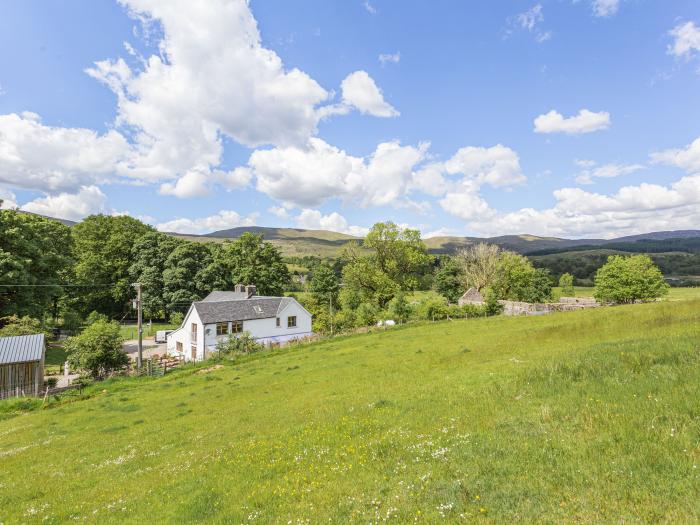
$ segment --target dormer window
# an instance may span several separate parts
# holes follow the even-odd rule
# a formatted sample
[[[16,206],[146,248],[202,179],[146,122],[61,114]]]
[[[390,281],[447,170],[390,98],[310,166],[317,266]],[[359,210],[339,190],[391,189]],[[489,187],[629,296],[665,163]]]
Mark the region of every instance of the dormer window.
[[[255,305],[253,308],[256,313],[258,314],[262,314],[263,312],[262,308],[258,305]]]

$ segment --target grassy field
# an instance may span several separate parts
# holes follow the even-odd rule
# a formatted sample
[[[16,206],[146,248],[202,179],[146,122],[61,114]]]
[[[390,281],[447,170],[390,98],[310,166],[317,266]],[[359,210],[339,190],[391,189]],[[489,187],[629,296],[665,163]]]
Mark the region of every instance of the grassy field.
[[[700,521],[700,300],[695,299],[520,318],[491,318],[420,324],[262,354],[217,368],[190,367],[162,378],[121,379],[91,388],[91,398],[12,416],[16,401],[0,407],[0,453],[3,475],[0,481],[0,523],[55,523],[74,521],[93,523],[365,523],[392,522],[687,523]]]
[[[168,323],[154,323],[150,326],[146,321],[143,325],[143,337],[146,338],[155,336],[157,331],[174,329],[178,327]],[[130,324],[128,325],[120,325],[120,334],[125,340],[136,339],[138,338],[138,332],[136,324]]]

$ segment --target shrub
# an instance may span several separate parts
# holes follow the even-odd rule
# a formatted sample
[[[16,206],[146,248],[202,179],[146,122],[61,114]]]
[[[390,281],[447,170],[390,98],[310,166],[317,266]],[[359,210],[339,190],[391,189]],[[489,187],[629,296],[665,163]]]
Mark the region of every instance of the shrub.
[[[56,387],[59,378],[51,376],[46,379],[45,384],[47,388],[51,389]]]
[[[85,324],[87,325],[91,325],[98,321],[103,321],[107,322],[109,320],[107,316],[96,311],[92,311],[86,318],[85,320]]]
[[[68,338],[65,344],[69,362],[76,368],[88,371],[93,378],[101,377],[129,363],[129,357],[123,352],[122,347],[123,340],[120,334],[118,323],[102,320],[98,320],[83,330],[80,335]]]
[[[172,312],[169,317],[169,320],[171,324],[177,326],[181,326],[184,320],[184,314],[181,312]]]
[[[361,303],[356,310],[356,326],[370,326],[376,324],[377,321],[378,311],[377,307],[370,303]]]
[[[560,276],[559,282],[559,286],[561,289],[561,296],[568,297],[572,297],[575,295],[574,284],[574,280],[573,276],[569,273],[565,273]]]
[[[0,336],[12,336],[29,335],[41,333],[44,333],[46,340],[51,339],[53,335],[51,331],[42,325],[41,321],[37,319],[28,316],[20,317],[14,315],[12,316],[0,318]]]
[[[618,304],[633,303],[637,301],[646,301],[658,298],[668,293],[669,287],[665,281],[660,270],[648,255],[640,255],[628,256],[612,255],[608,257],[607,263],[598,270],[595,277],[595,285],[594,296],[598,301]]]
[[[265,347],[254,339],[249,332],[244,332],[237,336],[232,336],[217,345],[217,350],[221,356],[250,354],[264,350]]]

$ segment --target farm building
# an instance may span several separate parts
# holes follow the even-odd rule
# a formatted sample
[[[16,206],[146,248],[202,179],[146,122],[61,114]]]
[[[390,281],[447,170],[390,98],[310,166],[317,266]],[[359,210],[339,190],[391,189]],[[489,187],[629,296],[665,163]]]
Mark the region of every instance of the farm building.
[[[45,343],[44,334],[0,337],[0,399],[24,396],[38,396],[42,390],[44,377]]]
[[[256,296],[256,287],[252,285],[245,286],[238,284],[233,291],[212,291],[203,301],[194,302],[189,309],[181,326],[167,336],[167,354],[175,356],[182,356],[187,361],[197,361],[216,351],[217,343],[246,332],[262,344],[282,343],[312,335],[312,315],[292,297]]]
[[[475,305],[480,305],[484,304],[484,299],[480,292],[474,288],[470,288],[458,299],[458,305],[461,306],[470,304]]]

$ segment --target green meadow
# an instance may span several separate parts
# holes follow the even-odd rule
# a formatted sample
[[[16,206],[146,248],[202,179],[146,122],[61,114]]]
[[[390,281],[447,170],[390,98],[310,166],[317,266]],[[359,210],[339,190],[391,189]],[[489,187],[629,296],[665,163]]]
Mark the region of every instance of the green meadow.
[[[211,362],[182,369],[165,377],[111,380],[87,389],[79,399],[49,400],[43,409],[39,401],[7,402],[0,408],[0,523],[285,523],[505,523],[691,523],[700,519],[700,298],[522,318],[487,318],[416,324],[255,355],[235,362]]]

